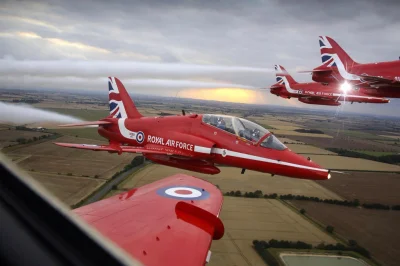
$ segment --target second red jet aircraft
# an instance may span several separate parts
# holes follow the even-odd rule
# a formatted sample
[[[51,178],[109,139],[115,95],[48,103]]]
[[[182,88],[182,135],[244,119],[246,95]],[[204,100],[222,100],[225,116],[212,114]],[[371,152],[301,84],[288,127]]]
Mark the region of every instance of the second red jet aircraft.
[[[388,103],[389,99],[378,97],[373,97],[357,91],[348,91],[342,88],[337,84],[330,85],[325,85],[315,82],[303,83],[299,83],[294,80],[284,68],[283,66],[275,65],[277,83],[270,87],[270,92],[280,97],[289,99],[292,98],[297,98],[301,102],[308,104],[324,105],[337,106],[341,105],[340,101],[367,103]]]
[[[317,82],[328,84],[343,84],[344,82],[352,86],[347,86],[355,91],[358,90],[363,93],[373,96],[396,98],[400,98],[400,60],[396,60],[383,62],[365,63],[359,63],[353,60],[339,45],[335,40],[327,36],[319,36],[319,42],[322,65],[310,71],[300,71],[303,72],[312,72],[312,79]]]

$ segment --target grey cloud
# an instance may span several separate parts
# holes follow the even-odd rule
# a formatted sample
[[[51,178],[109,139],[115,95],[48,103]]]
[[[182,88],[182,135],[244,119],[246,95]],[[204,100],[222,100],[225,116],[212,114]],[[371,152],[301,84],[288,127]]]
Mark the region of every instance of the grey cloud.
[[[46,25],[34,24],[15,19],[0,20],[0,30],[4,32],[33,32],[45,38],[56,38],[71,42],[80,43],[111,51],[107,54],[56,47],[42,40],[26,40],[0,37],[0,57],[11,55],[17,59],[33,60],[76,59],[118,61],[122,60],[174,62],[211,65],[246,66],[268,69],[275,64],[282,64],[299,81],[310,81],[310,75],[294,73],[298,68],[310,69],[320,64],[318,41],[318,35],[327,35],[333,37],[352,57],[360,62],[385,61],[399,59],[400,35],[396,33],[400,27],[399,1],[348,0],[328,1],[313,0],[301,1],[278,0],[230,1],[177,1],[132,1],[128,0],[118,1],[51,1],[3,1],[0,16],[14,16],[44,21]],[[274,82],[274,75],[268,72],[214,73],[180,74],[158,73],[162,79],[177,78],[192,79],[205,78],[252,86],[266,86]],[[156,74],[147,73],[146,77],[156,77]],[[138,74],[132,74],[136,78],[144,78]],[[400,108],[391,103],[392,108]]]

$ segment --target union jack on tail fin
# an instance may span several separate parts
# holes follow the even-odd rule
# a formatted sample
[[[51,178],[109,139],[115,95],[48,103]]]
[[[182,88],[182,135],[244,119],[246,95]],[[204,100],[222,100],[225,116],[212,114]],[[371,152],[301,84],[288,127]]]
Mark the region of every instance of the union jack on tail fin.
[[[296,84],[297,83],[292,77],[286,70],[283,66],[279,65],[275,65],[274,67],[276,72],[276,79],[277,83],[281,85],[285,85],[286,80],[289,84],[288,85],[292,84]]]
[[[108,80],[109,105],[110,111],[110,115],[106,118],[102,119],[98,121],[91,121],[80,123],[61,125],[58,126],[62,127],[72,127],[91,126],[113,124],[110,118],[139,118],[143,116],[139,113],[121,81],[115,77],[109,77]]]
[[[115,77],[109,77],[108,80],[109,95],[109,99],[110,117],[115,118],[139,118],[143,116],[139,113],[121,81]]]
[[[331,38],[327,36],[319,36],[319,43],[322,63],[322,66],[329,67],[339,67],[343,66],[346,70],[348,66],[352,66],[358,64],[358,63],[353,60],[339,45],[336,41]]]

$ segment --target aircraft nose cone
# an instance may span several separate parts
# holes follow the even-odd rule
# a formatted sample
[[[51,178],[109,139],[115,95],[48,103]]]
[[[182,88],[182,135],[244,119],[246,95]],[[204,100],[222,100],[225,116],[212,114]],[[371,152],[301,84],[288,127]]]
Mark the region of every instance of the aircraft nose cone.
[[[316,163],[312,161],[311,157],[306,158],[291,151],[287,151],[289,156],[288,164],[290,173],[292,177],[304,179],[319,180],[326,180],[332,178],[329,170],[325,169]]]

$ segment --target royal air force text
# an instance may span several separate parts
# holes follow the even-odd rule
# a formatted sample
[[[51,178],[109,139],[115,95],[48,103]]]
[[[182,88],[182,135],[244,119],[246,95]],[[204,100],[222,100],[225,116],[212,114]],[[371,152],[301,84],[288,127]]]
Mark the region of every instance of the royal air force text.
[[[173,147],[183,149],[190,151],[193,151],[194,149],[194,145],[192,144],[187,143],[170,139],[169,139],[165,142],[164,143],[164,138],[155,136],[148,135],[147,142],[150,143],[157,144],[165,146]]]

